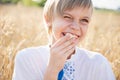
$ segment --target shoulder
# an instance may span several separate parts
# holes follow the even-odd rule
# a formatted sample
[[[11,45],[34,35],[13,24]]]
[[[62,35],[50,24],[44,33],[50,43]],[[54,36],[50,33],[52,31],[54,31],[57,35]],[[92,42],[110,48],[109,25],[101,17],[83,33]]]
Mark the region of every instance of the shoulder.
[[[18,52],[15,58],[14,74],[14,76],[15,80],[21,79],[22,80],[31,80],[29,79],[34,80],[42,80],[42,76],[44,71],[46,67],[47,61],[48,60],[47,57],[49,56],[48,53],[49,55],[48,51],[48,47],[46,46],[42,46],[38,47],[34,47],[26,48]]]
[[[36,55],[45,55],[46,52],[47,54],[48,48],[47,46],[40,46],[38,47],[31,47],[20,50],[17,54],[17,56],[25,56]],[[42,54],[42,53],[43,53],[44,54]]]
[[[83,58],[87,61],[92,62],[97,64],[108,63],[109,63],[106,57],[103,56],[102,53],[91,51],[88,50],[83,48],[77,48],[77,54],[78,56]]]
[[[47,56],[49,56],[48,50],[49,51],[47,46],[40,46],[38,47],[32,47],[23,49],[16,54],[16,58],[15,59],[19,61],[20,60],[25,60],[23,61],[28,60],[30,60],[28,61],[36,59],[37,61],[37,59],[41,59],[44,58],[45,55],[47,59]]]
[[[94,75],[90,74],[91,76],[92,77],[96,79],[94,80],[115,80],[115,79],[112,69],[110,62],[108,61],[106,57],[105,57],[100,53],[92,51],[87,50],[82,48],[77,48],[77,57],[76,55],[77,59],[77,62],[79,65],[83,65],[78,69],[82,69],[88,73],[94,73],[92,74]]]

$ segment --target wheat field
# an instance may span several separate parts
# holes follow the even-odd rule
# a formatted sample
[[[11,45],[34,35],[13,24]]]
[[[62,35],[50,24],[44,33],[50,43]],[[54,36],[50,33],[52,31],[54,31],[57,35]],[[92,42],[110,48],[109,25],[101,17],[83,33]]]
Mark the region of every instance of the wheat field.
[[[14,66],[14,60],[15,56],[19,50],[29,47],[34,46],[46,45],[48,43],[47,34],[45,28],[43,24],[42,15],[43,9],[38,7],[27,7],[20,5],[0,5],[0,80],[11,80]],[[94,11],[91,23],[90,24],[87,35],[84,41],[79,44],[79,47],[83,47],[90,50],[99,52],[105,56],[110,62],[115,75],[117,80],[120,80],[120,13],[118,12],[108,11],[104,11],[94,10]]]

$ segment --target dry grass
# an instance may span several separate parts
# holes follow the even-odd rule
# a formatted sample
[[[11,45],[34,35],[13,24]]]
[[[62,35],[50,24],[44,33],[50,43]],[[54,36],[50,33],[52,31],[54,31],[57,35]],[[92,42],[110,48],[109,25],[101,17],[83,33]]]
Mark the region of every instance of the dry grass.
[[[13,72],[14,58],[18,50],[20,50],[27,47],[33,46],[37,46],[47,44],[47,39],[45,29],[43,25],[42,16],[42,10],[41,8],[31,7],[26,7],[19,5],[16,6],[12,5],[0,5],[0,80],[11,80],[12,74]],[[80,46],[84,47],[90,50],[96,51],[102,53],[103,53],[104,57],[105,55],[111,63],[112,66],[117,79],[118,80],[120,80],[120,21],[120,14],[109,12],[105,12],[95,11],[94,15],[93,16],[93,20],[90,25],[86,39],[82,43]]]

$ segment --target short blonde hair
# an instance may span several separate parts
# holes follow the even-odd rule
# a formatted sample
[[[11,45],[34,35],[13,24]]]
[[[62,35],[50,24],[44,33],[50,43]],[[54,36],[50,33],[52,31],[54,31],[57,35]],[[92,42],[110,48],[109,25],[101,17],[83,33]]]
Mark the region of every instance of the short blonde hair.
[[[91,8],[93,8],[93,5],[91,0],[47,0],[45,5],[44,8],[44,13],[43,13],[46,18],[47,16],[47,18],[49,21],[53,19],[55,17],[53,16],[57,14],[58,15],[62,15],[65,10],[69,10],[74,8],[75,7]],[[48,27],[48,31],[50,34],[50,30],[52,26],[47,26]]]

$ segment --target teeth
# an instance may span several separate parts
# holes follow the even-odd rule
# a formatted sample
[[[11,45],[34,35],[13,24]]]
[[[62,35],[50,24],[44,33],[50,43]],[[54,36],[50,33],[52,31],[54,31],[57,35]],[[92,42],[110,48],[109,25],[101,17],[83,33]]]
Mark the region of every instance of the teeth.
[[[77,38],[77,36],[72,34],[70,34],[70,37],[73,38],[73,37]]]
[[[72,39],[74,36],[74,38],[78,38],[78,36],[70,33],[67,33],[65,35],[67,34],[68,36],[69,34]]]
[[[63,36],[70,35],[71,38],[75,37],[73,38],[78,38],[79,36],[71,33],[67,33],[63,32],[62,34]]]

